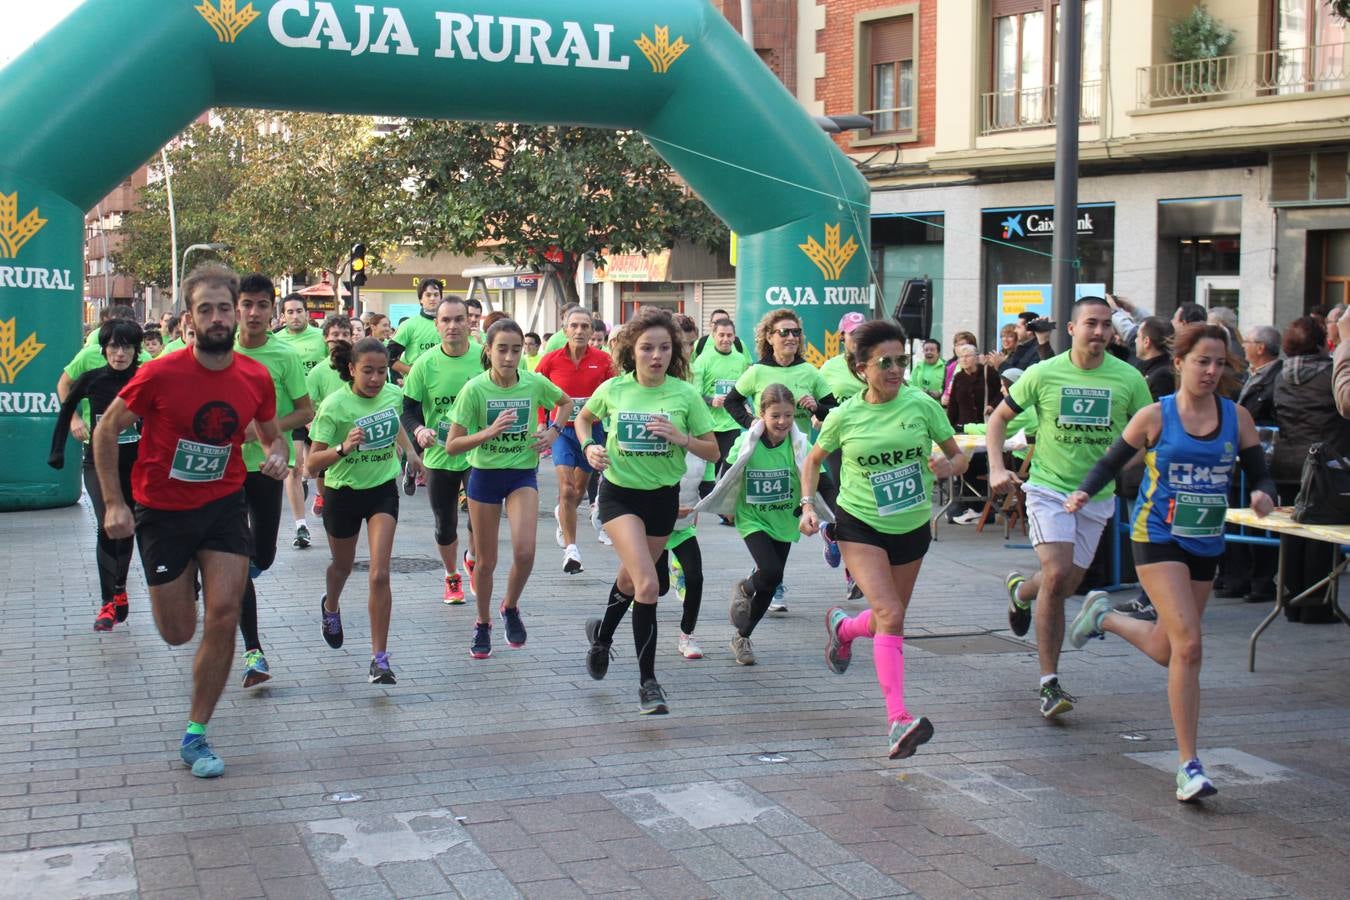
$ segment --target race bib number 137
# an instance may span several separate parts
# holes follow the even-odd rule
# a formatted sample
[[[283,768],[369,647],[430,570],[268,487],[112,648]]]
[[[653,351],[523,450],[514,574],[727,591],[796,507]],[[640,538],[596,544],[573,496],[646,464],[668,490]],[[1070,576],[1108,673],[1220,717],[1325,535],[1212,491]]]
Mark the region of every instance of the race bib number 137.
[[[399,424],[398,412],[394,409],[388,408],[358,419],[354,424],[363,430],[364,438],[358,449],[362,451],[379,450],[392,446],[397,439]]]

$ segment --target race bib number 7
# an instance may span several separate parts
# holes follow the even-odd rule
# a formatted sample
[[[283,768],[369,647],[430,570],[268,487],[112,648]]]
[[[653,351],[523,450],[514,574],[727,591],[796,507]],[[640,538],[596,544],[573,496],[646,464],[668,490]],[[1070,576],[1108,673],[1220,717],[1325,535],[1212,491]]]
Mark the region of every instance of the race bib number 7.
[[[1066,425],[1111,426],[1112,393],[1110,389],[1066,387],[1061,389],[1060,407],[1057,424]]]
[[[927,495],[920,464],[916,462],[875,474],[870,477],[870,482],[879,516],[891,515],[911,510],[927,504]]]
[[[1201,494],[1178,492],[1175,498],[1172,514],[1172,533],[1177,537],[1212,538],[1222,535],[1227,507],[1227,500],[1223,495]]]
[[[380,450],[392,446],[397,438],[399,423],[397,411],[391,408],[382,410],[357,420],[354,424],[363,431],[364,439],[358,449],[362,451]]]
[[[170,470],[170,478],[186,482],[215,482],[224,478],[232,449],[231,445],[221,446],[205,444],[180,439],[176,446]]]

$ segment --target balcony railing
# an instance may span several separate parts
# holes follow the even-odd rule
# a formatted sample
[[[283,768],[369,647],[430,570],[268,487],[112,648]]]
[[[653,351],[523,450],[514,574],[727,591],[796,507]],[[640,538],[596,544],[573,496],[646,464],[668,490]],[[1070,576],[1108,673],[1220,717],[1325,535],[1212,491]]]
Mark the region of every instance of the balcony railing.
[[[1200,60],[1170,63],[1140,68],[1137,75],[1137,107],[1143,109],[1217,102],[1350,89],[1350,72],[1346,71],[1347,44],[1339,43],[1265,51]]]
[[[981,134],[1046,128],[1056,124],[1056,86],[1050,86],[1014,91],[1000,91],[981,94],[982,108]],[[1100,121],[1101,113],[1102,81],[1089,81],[1081,84],[1080,123],[1089,124]]]

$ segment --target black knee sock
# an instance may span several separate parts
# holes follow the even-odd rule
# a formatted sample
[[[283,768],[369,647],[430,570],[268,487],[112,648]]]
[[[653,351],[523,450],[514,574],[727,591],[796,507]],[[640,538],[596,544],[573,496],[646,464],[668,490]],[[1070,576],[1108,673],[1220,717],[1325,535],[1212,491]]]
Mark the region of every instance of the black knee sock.
[[[703,586],[703,564],[700,547],[695,536],[679,545],[674,552],[682,567],[685,581],[685,592],[682,611],[681,626],[682,633],[689,635],[693,634],[696,627],[700,611]]]
[[[699,483],[697,493],[700,499],[707,497],[711,492],[715,485],[715,481],[709,480],[704,480]]]
[[[602,641],[612,642],[615,631],[634,600],[634,596],[624,594],[620,591],[615,583],[612,587],[602,621],[599,637]]]
[[[256,594],[253,579],[248,579],[242,600],[239,624],[245,650],[261,650],[260,638],[258,634]]]
[[[634,604],[632,614],[632,626],[640,673],[640,680],[644,681],[655,678],[654,671],[657,640],[657,617],[655,604]]]

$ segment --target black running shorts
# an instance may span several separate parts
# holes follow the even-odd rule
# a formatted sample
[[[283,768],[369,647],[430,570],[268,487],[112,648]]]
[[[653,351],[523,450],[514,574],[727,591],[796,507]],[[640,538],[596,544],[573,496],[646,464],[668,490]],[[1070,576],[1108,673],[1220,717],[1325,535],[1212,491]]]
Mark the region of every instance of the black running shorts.
[[[363,521],[368,521],[377,514],[387,514],[397,521],[399,513],[399,495],[396,478],[375,487],[364,489],[325,486],[324,493],[323,521],[326,532],[335,539],[348,539],[358,535]]]
[[[1219,562],[1222,558],[1222,554],[1207,557],[1193,554],[1174,543],[1145,543],[1132,541],[1133,558],[1136,566],[1168,562],[1178,562],[1188,567],[1191,582],[1208,582],[1214,580]]]
[[[248,520],[248,509],[244,492],[241,490],[195,509],[176,511],[159,510],[137,505],[135,511],[136,539],[148,586],[166,585],[178,578],[199,550],[209,550],[249,557],[253,555],[253,543]]]
[[[926,554],[932,539],[931,525],[927,523],[911,531],[898,534],[883,533],[839,507],[836,512],[836,522],[834,526],[835,541],[865,544],[878,547],[886,551],[890,566],[902,566],[920,559]]]
[[[679,484],[650,490],[632,489],[618,486],[602,478],[598,494],[598,512],[601,523],[606,523],[625,515],[635,515],[644,522],[646,536],[653,537],[669,536],[678,517],[679,495]]]

